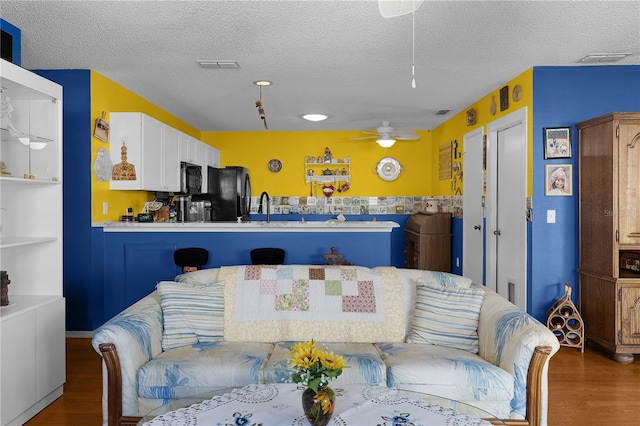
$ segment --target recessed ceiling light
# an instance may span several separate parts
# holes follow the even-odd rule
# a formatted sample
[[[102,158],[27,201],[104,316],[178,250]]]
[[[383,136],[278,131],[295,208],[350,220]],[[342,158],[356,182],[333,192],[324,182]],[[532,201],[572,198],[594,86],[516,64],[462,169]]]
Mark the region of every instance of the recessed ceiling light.
[[[595,54],[590,54],[580,59],[578,62],[587,63],[615,62],[625,58],[632,55],[631,53],[597,53]]]
[[[270,81],[264,80],[257,80],[259,81],[254,81],[253,84],[260,86],[268,86],[274,84]]]
[[[321,114],[306,114],[302,116],[302,118],[308,121],[316,122],[325,120],[329,117],[327,115]]]

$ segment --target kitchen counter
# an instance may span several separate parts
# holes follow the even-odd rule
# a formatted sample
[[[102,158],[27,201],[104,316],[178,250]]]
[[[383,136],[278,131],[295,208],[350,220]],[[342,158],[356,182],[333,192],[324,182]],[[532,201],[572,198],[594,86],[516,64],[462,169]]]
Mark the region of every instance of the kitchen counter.
[[[105,267],[103,276],[105,284],[110,290],[105,292],[104,315],[106,320],[151,292],[159,281],[174,279],[181,271],[174,263],[173,255],[177,248],[198,247],[206,249],[209,253],[209,259],[204,268],[219,267],[223,265],[251,264],[250,253],[253,248],[276,247],[285,250],[285,264],[324,264],[324,254],[329,254],[334,246],[337,253],[343,255],[343,260],[357,265],[371,267],[402,264],[403,258],[394,263],[393,253],[402,253],[404,245],[404,236],[401,225],[390,218],[386,220],[375,220],[371,219],[338,221],[331,218],[323,220],[291,221],[273,220],[269,222],[258,220],[244,223],[216,222],[159,223],[155,222],[105,222],[92,224],[95,241],[101,241]]]
[[[272,232],[281,233],[292,232],[296,233],[335,232],[347,232],[388,233],[401,226],[397,223],[392,221],[339,221],[331,220],[329,221],[273,221],[269,222],[261,221],[237,223],[223,222],[188,222],[184,223],[170,222],[161,223],[153,222],[144,223],[132,222],[111,222],[95,223],[93,227],[103,227],[103,232],[212,232],[235,233],[251,232],[264,233]]]

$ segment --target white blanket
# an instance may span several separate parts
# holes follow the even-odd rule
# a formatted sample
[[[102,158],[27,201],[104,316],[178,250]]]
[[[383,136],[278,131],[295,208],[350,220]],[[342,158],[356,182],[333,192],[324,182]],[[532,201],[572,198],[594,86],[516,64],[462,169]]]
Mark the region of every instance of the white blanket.
[[[371,269],[356,266],[262,265],[222,267],[218,279],[225,281],[225,340],[271,342],[287,340],[311,340],[333,342],[357,342],[404,341],[405,329],[402,300],[402,287],[398,281],[395,268],[389,267]]]

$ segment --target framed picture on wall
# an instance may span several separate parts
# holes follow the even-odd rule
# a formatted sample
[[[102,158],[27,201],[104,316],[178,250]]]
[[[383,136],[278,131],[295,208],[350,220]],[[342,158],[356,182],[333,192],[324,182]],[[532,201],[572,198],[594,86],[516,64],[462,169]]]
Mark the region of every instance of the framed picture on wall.
[[[570,127],[556,127],[554,128],[543,128],[544,133],[543,137],[544,145],[544,159],[563,158],[572,158]]]
[[[545,168],[545,196],[572,196],[572,164],[548,164]]]

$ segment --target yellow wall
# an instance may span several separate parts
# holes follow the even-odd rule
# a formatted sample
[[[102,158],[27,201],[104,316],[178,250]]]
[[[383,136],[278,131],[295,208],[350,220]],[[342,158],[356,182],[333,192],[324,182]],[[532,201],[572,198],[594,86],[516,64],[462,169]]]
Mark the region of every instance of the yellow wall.
[[[251,178],[253,195],[257,196],[263,191],[267,191],[271,195],[294,196],[310,195],[310,184],[305,183],[304,159],[308,156],[318,156],[323,154],[325,147],[329,147],[334,158],[350,157],[351,175],[350,191],[341,193],[334,192],[334,196],[430,196],[434,194],[430,177],[435,166],[432,154],[430,131],[417,131],[421,139],[414,141],[397,141],[395,145],[386,149],[382,148],[372,139],[354,141],[349,138],[361,137],[362,133],[358,131],[316,131],[284,132],[266,130],[257,132],[202,132],[202,140],[221,151],[221,166],[238,165],[248,167]],[[375,167],[379,160],[387,156],[391,156],[397,159],[404,168],[398,179],[391,182],[381,180],[374,172]],[[280,173],[271,173],[266,166],[271,159],[278,159],[284,164]],[[314,195],[322,195],[319,189]]]
[[[527,191],[530,196],[532,192],[532,153],[533,147],[531,143],[533,139],[532,135],[533,69],[530,68],[512,80],[504,84],[458,113],[444,123],[432,130],[432,146],[434,150],[431,154],[433,158],[438,159],[438,149],[440,145],[454,140],[458,140],[458,151],[463,153],[463,136],[481,126],[485,127],[482,132],[486,135],[486,128],[487,124],[526,106],[528,107],[528,166],[528,180]],[[452,190],[450,179],[444,180],[438,180],[438,171],[436,168],[433,174],[428,177],[433,183],[434,193],[438,195],[455,195],[455,189]],[[499,89],[507,84],[509,88],[509,108],[500,112]],[[466,111],[473,107],[476,111],[476,125],[466,126]],[[523,89],[520,101],[514,101],[511,95],[512,89],[519,83]],[[496,114],[490,115],[490,109],[492,98],[496,101]],[[457,188],[463,189],[464,175],[462,184],[458,183]],[[462,156],[458,161],[463,161]]]
[[[304,159],[308,156],[320,156],[328,146],[335,158],[351,157],[351,179],[349,191],[341,193],[335,192],[334,196],[445,196],[460,195],[463,188],[463,181],[452,187],[452,179],[439,180],[439,149],[442,144],[457,140],[459,153],[463,152],[463,136],[482,125],[486,129],[488,123],[528,105],[529,141],[531,141],[533,70],[529,69],[507,83],[510,94],[508,110],[499,111],[499,91],[501,86],[461,111],[433,130],[417,130],[421,138],[415,141],[399,141],[391,148],[380,148],[373,139],[353,141],[349,139],[363,136],[360,131],[316,131],[202,132],[96,72],[91,71],[91,117],[99,118],[104,110],[108,113],[114,111],[131,111],[142,112],[219,149],[221,153],[221,166],[236,165],[247,167],[251,175],[253,196],[267,190],[271,195],[290,196],[310,195],[311,185],[305,183]],[[141,212],[145,202],[153,199],[153,193],[141,191],[110,191],[108,182],[99,182],[92,173],[92,221],[97,222],[117,220],[132,205],[135,213]],[[383,181],[375,173],[375,167],[379,160],[387,155],[396,158],[404,168],[400,177],[392,182]],[[109,145],[92,136],[92,166],[100,146],[109,149]],[[271,173],[266,166],[271,159],[279,159],[284,166],[279,173]],[[466,111],[470,108],[476,109],[476,125],[466,126]],[[522,98],[516,102],[511,98],[511,90],[517,83],[522,86]],[[532,146],[529,142],[528,193],[532,193],[531,172]],[[493,116],[489,111],[493,97],[497,105],[496,112]],[[104,201],[109,203],[109,214],[103,215]],[[320,189],[316,188],[314,195],[321,195]],[[464,166],[462,156],[457,161]]]
[[[91,71],[91,115],[94,119],[102,116],[103,111],[107,112],[105,121],[109,122],[109,112],[142,112],[196,138],[200,138],[199,130],[182,121],[120,85],[94,71]],[[133,205],[135,214],[141,212],[145,202],[153,200],[153,194],[145,191],[113,191],[109,189],[109,181],[100,182],[92,172],[92,222],[113,221],[118,220],[120,216],[126,214],[126,208]],[[94,137],[92,128],[91,138],[92,148],[91,168],[101,147],[109,151],[109,145]],[[103,202],[108,202],[108,215],[103,215]]]

